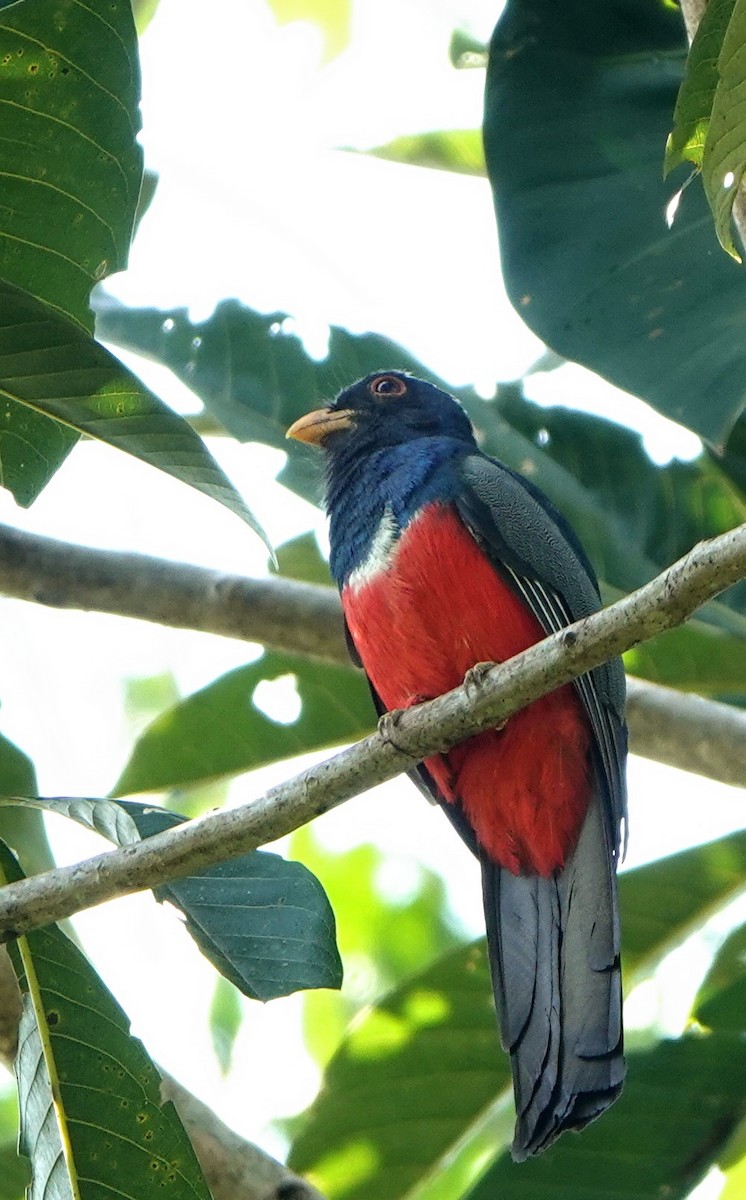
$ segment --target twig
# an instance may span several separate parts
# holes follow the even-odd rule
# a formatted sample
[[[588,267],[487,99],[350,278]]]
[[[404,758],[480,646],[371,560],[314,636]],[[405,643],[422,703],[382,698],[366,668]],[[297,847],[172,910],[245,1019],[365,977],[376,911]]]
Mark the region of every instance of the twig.
[[[601,612],[586,618],[438,699],[383,720],[380,731],[269,792],[249,806],[205,816],[131,846],[6,886],[0,892],[0,923],[5,939],[107,900],[194,873],[284,835],[374,785],[391,778],[422,760],[502,721],[533,700],[630,647],[686,620],[701,604],[746,575],[746,525],[701,544],[650,583]]]

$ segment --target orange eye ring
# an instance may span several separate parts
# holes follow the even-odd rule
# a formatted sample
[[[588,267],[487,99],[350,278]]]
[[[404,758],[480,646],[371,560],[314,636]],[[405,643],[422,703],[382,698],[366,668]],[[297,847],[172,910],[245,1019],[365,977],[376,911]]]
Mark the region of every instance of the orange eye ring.
[[[377,376],[370,381],[368,388],[371,394],[376,397],[395,398],[404,396],[407,392],[407,385],[405,381],[397,376],[388,374]]]

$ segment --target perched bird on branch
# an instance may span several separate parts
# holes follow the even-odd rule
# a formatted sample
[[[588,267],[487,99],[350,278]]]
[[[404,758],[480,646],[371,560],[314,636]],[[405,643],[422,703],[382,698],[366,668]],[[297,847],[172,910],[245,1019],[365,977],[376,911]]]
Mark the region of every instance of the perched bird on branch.
[[[421,790],[440,804],[481,865],[491,973],[503,1044],[511,1057],[517,1115],[513,1154],[518,1161],[543,1150],[565,1129],[581,1129],[619,1096],[624,1076],[616,871],[625,806],[624,672],[618,659],[539,699],[498,727],[429,759],[410,774]],[[340,590],[352,658],[364,667],[379,714],[436,697],[460,684],[477,663],[504,661],[551,633],[599,609],[600,600],[593,570],[572,529],[536,486],[478,448],[469,419],[457,400],[434,386],[397,371],[375,373],[345,389],[333,403],[296,421],[287,436],[324,448],[327,468],[326,505],[330,520],[331,570]]]

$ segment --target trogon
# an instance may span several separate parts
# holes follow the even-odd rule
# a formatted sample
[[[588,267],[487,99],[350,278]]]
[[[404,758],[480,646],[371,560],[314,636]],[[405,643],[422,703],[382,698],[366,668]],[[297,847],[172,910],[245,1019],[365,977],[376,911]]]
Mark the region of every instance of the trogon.
[[[519,1161],[548,1147],[564,1129],[580,1129],[606,1109],[620,1093],[624,1076],[616,867],[626,823],[624,677],[621,661],[614,659],[527,706],[504,724],[429,759],[410,774],[419,787],[442,807],[481,865],[490,968],[503,1045],[511,1057],[517,1117],[512,1155]],[[351,654],[364,667],[378,713],[405,708],[457,687],[476,663],[505,661],[537,641],[598,609],[600,600],[594,572],[574,532],[547,497],[533,483],[479,449],[468,416],[454,397],[401,371],[375,372],[342,391],[335,401],[293,423],[287,436],[324,448],[326,466],[326,505],[330,521],[330,569],[339,587]]]

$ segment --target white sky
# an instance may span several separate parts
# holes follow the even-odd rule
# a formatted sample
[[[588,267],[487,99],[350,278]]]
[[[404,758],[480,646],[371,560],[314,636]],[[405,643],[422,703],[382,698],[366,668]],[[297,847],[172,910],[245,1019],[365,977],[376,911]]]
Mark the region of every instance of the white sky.
[[[509,306],[501,287],[491,198],[486,181],[402,167],[335,150],[339,146],[380,144],[403,132],[480,124],[482,72],[451,71],[446,60],[451,29],[470,12],[485,38],[484,5],[476,0],[368,0],[357,4],[351,50],[322,68],[318,32],[305,25],[278,28],[259,0],[212,0],[208,12],[199,0],[164,0],[142,44],[146,161],[161,176],[156,198],[142,225],[127,274],[109,282],[110,290],[131,305],[186,306],[203,319],[220,299],[233,296],[258,309],[289,311],[318,340],[328,322],[384,333],[402,342],[451,382],[487,384],[519,375],[542,349]],[[122,716],[123,678],[172,671],[185,692],[246,661],[250,651],[239,643],[90,614],[61,613],[3,600],[0,630],[2,729],[36,759],[42,793],[102,794],[112,787],[133,736]],[[155,1058],[195,1090],[240,1132],[278,1149],[266,1122],[303,1106],[312,1094],[316,1075],[299,1052],[298,999],[248,1007],[231,1076],[222,1081],[209,1046],[206,1017],[215,977],[167,913],[138,896],[81,916],[76,923],[96,962]],[[266,559],[258,542],[230,513],[106,447],[80,446],[29,512],[20,511],[5,492],[0,495],[0,520],[43,533],[95,545],[130,548],[234,571],[264,573]],[[407,784],[356,800],[324,823],[328,837],[341,846],[377,837],[402,864],[420,859],[445,873],[464,925],[476,933],[482,926],[477,871],[450,831]],[[631,815],[630,865],[717,835],[741,824],[740,793],[635,760],[630,769]],[[283,456],[219,442],[214,450],[275,541],[323,523],[315,510],[272,484]],[[573,398],[619,416],[643,431],[657,457],[692,454],[692,437],[571,367],[553,382],[552,400]],[[61,857],[79,858],[101,845],[58,820],[54,837]],[[148,364],[142,374],[166,398],[183,401],[185,390]],[[268,1069],[281,1048],[295,1054],[293,1072]],[[257,793],[262,781],[242,780],[232,789],[234,802]],[[274,782],[286,768],[260,773]]]

